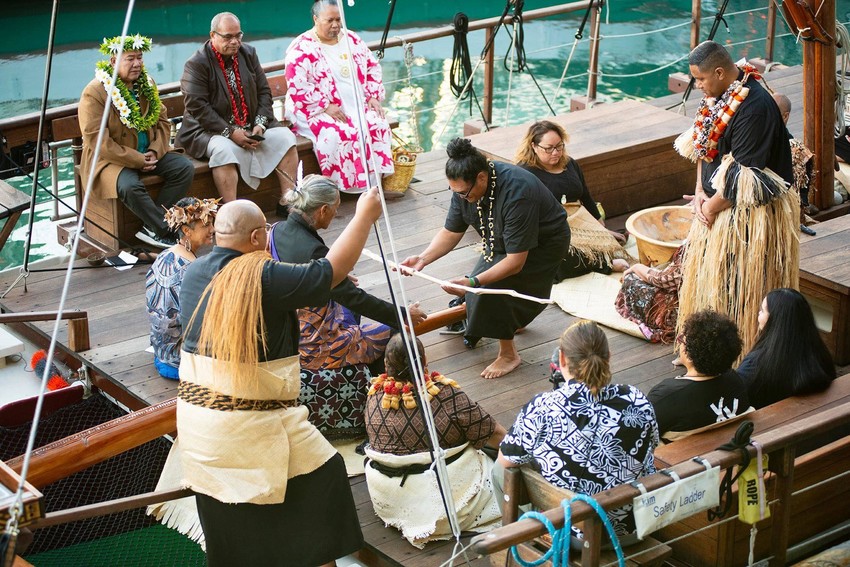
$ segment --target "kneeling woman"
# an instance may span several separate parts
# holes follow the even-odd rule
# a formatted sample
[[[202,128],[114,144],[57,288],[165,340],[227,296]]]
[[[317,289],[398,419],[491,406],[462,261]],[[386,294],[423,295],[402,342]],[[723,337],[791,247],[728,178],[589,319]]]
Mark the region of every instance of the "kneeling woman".
[[[403,339],[397,334],[388,343],[385,359],[387,373],[374,380],[367,399],[366,422],[368,438],[366,480],[376,514],[388,525],[400,529],[411,544],[421,548],[427,541],[452,537],[436,478],[429,470],[431,465],[430,442],[411,369]],[[486,531],[500,520],[500,512],[494,497],[490,478],[493,461],[480,450],[487,446],[495,451],[505,434],[505,429],[464,393],[455,382],[435,372],[429,375],[426,367],[425,373],[431,409],[441,448],[445,449],[450,483],[461,531]],[[422,343],[416,339],[419,358],[426,364]]]
[[[509,289],[539,298],[549,299],[556,271],[569,247],[570,235],[564,210],[549,190],[533,175],[514,165],[489,161],[465,139],[457,138],[448,143],[445,172],[453,195],[444,225],[424,251],[403,261],[403,265],[420,270],[453,250],[460,242],[468,228],[472,226],[482,238],[482,254],[469,276],[451,280],[455,284],[493,289]],[[527,325],[544,310],[545,304],[501,295],[477,295],[446,286],[445,291],[455,295],[465,295],[467,314],[466,336],[468,340],[484,337],[499,339],[499,353],[495,361],[482,371],[481,376],[487,379],[499,377],[513,371],[522,362],[513,341],[516,331]]]
[[[554,391],[537,395],[521,411],[501,445],[494,478],[499,484],[501,467],[514,467],[533,462],[540,468],[542,476],[553,485],[590,496],[655,472],[653,452],[659,441],[658,429],[652,405],[644,394],[634,386],[611,384],[610,353],[605,333],[593,322],[580,320],[566,330],[560,340],[559,363],[567,382]],[[617,536],[624,536],[636,530],[630,505],[619,509],[607,511]],[[621,538],[621,543],[626,546],[630,540]]]
[[[308,406],[311,422],[327,435],[338,437],[363,436],[363,411],[368,380],[383,370],[382,360],[386,344],[397,325],[397,315],[393,305],[369,294],[357,286],[349,277],[331,290],[331,300],[327,304],[299,309],[300,337],[299,350],[302,373],[301,402]],[[286,197],[291,212],[285,222],[276,224],[270,238],[272,255],[281,262],[306,263],[326,256],[328,248],[318,232],[328,228],[336,214],[340,201],[338,186],[329,177],[308,174]],[[421,322],[427,316],[415,304],[409,308],[414,324]],[[378,322],[360,322],[361,314]],[[377,366],[377,370],[369,374],[364,365]]]

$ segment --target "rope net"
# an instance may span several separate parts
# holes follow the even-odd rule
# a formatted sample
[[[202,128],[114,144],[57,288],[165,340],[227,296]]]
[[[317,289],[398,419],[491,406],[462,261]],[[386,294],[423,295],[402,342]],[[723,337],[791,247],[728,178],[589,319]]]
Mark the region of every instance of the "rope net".
[[[165,527],[146,514],[144,507],[114,514],[33,530],[34,539],[23,556],[37,566],[79,566],[205,565],[205,556],[199,545],[175,531]],[[171,444],[167,439],[159,438],[44,487],[42,505],[46,513],[154,491]],[[42,446],[72,434],[122,416],[127,413],[100,395],[93,395],[87,399],[62,409],[40,420],[35,446]],[[16,427],[0,427],[0,436],[3,440],[0,456],[4,461],[24,453],[32,422]]]

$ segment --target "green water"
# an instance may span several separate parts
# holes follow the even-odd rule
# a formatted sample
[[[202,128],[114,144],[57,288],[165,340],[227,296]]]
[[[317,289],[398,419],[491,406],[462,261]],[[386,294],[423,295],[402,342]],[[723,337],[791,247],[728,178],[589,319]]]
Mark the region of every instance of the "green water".
[[[605,101],[652,98],[667,95],[667,74],[676,71],[687,72],[685,61],[689,42],[690,0],[610,0],[603,13],[598,98]],[[304,2],[294,11],[292,2],[261,0],[222,3],[179,0],[138,0],[129,30],[153,36],[155,49],[145,57],[148,70],[160,84],[178,80],[185,60],[206,37],[211,16],[224,8],[239,14],[247,41],[256,47],[263,61],[281,60],[292,37],[310,27],[309,2]],[[401,48],[388,49],[383,64],[388,106],[400,120],[399,134],[427,150],[443,146],[451,138],[461,133],[464,120],[480,117],[477,109],[466,103],[457,106],[448,86],[452,38],[414,45],[415,58],[410,70],[404,65]],[[0,118],[38,110],[41,96],[51,1],[4,0],[3,33],[0,37]],[[93,74],[93,65],[100,57],[96,47],[102,37],[119,34],[127,4],[110,0],[63,0],[57,21],[56,48],[49,98],[51,106],[75,101]],[[570,97],[586,93],[589,29],[574,50],[561,90],[555,91],[573,46],[574,35],[584,13],[525,23],[525,49],[531,71],[557,113],[568,112]],[[493,120],[497,125],[518,124],[551,113],[529,73],[508,73],[502,63],[509,46],[507,29],[498,33]],[[398,0],[390,37],[450,24],[455,11],[462,10],[472,19],[499,15],[505,5],[481,0],[452,3],[437,0]],[[735,58],[763,56],[767,0],[732,0],[726,17],[731,33],[721,27],[716,39],[726,43]],[[349,26],[367,40],[379,39],[389,9],[386,0],[357,0],[354,7],[344,7]],[[799,64],[803,53],[780,20],[774,59],[790,65]],[[40,228],[50,205],[44,204],[38,212],[34,258],[55,253],[55,228]],[[0,268],[21,264],[24,217],[0,257]],[[704,0],[702,36],[706,37],[718,4]],[[474,64],[483,46],[483,31],[468,34]],[[850,21],[850,0],[837,0],[837,20]],[[555,4],[551,0],[527,1],[525,11]],[[32,181],[13,178],[13,185],[30,188]],[[481,94],[481,69],[473,84]],[[71,165],[66,161],[60,165],[67,177]],[[407,84],[408,71],[413,79]]]

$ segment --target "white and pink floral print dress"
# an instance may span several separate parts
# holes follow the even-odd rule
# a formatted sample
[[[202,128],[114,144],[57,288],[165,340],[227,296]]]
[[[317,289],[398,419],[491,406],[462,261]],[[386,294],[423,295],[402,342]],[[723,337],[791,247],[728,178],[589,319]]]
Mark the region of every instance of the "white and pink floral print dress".
[[[285,57],[287,88],[285,103],[285,116],[292,124],[293,131],[312,140],[315,152],[322,174],[331,178],[346,192],[362,192],[370,185],[361,156],[360,125],[362,120],[368,126],[369,136],[365,141],[367,168],[370,173],[376,168],[381,176],[394,172],[388,122],[367,106],[367,101],[372,98],[382,101],[385,96],[380,65],[360,38],[352,32],[343,30],[337,45],[321,44],[311,30],[295,38],[288,48]],[[348,118],[346,123],[334,120],[324,110],[331,104],[339,105]],[[352,80],[349,63],[349,44],[356,71],[356,82]],[[347,43],[343,33],[347,33],[349,40]]]

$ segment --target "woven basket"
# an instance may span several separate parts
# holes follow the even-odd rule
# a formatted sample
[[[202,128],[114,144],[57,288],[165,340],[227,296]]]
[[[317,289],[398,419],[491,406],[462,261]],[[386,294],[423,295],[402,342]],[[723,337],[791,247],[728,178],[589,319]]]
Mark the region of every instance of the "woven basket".
[[[382,185],[384,190],[396,193],[405,193],[409,186],[415,172],[417,155],[422,150],[418,148],[413,148],[406,143],[393,131],[393,137],[398,145],[392,151],[394,166],[394,173],[383,178]]]
[[[403,193],[408,189],[415,172],[417,154],[399,147],[393,150],[394,173],[383,178],[382,182],[384,191]]]

